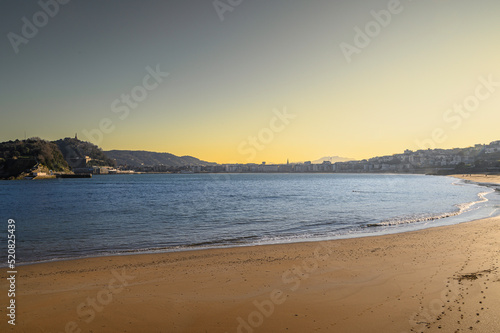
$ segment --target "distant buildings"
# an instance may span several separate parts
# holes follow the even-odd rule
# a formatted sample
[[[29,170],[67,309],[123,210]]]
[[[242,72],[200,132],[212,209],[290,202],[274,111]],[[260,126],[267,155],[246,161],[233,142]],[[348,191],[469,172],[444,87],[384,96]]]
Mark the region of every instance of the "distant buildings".
[[[486,145],[477,145],[467,148],[443,149],[432,149],[414,151],[406,149],[403,153],[386,156],[374,157],[367,160],[340,162],[332,163],[326,160],[321,164],[314,164],[309,161],[301,163],[291,163],[287,160],[286,164],[244,164],[227,164],[211,166],[200,166],[189,168],[194,172],[210,172],[215,173],[219,172],[232,173],[287,173],[291,172],[302,173],[329,173],[333,172],[342,173],[444,173],[459,172],[465,168],[471,169],[480,167],[486,171],[500,171],[500,141],[496,141]]]
[[[286,164],[268,164],[264,161],[260,164],[253,163],[243,164],[234,163],[228,164],[180,166],[169,166],[161,164],[149,166],[143,165],[139,167],[129,167],[123,166],[116,169],[109,167],[89,167],[73,170],[77,173],[109,174],[141,172],[152,173],[182,173],[186,174],[193,173],[428,173],[441,174],[481,170],[482,171],[500,172],[500,141],[496,141],[486,145],[477,145],[467,148],[443,149],[432,149],[412,151],[407,149],[403,153],[385,156],[381,156],[363,160],[331,163],[330,161],[325,161],[320,164],[316,164],[309,161],[298,163],[290,163],[287,158]],[[89,161],[85,159],[87,166]]]
[[[491,143],[485,147],[485,152],[486,154],[490,154],[500,152],[500,141],[496,141]]]

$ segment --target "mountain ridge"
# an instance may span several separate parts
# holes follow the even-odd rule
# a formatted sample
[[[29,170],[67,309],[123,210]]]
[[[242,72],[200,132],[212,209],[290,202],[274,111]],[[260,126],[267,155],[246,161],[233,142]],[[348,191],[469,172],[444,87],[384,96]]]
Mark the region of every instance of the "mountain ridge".
[[[200,166],[217,165],[217,163],[204,161],[194,157],[186,155],[184,156],[178,156],[170,153],[162,152],[154,152],[143,150],[111,150],[103,152],[108,157],[115,160],[118,166],[140,167],[143,166],[154,166],[161,165],[175,167],[179,167],[191,165],[192,166]]]

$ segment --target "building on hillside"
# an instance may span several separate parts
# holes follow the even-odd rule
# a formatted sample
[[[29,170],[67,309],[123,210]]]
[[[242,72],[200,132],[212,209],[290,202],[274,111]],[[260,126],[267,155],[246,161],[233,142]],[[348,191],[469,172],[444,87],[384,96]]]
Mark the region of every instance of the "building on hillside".
[[[488,154],[500,152],[500,141],[496,141],[491,143],[485,147],[485,153]]]
[[[93,173],[94,174],[109,174],[109,168],[107,167],[95,167],[94,166],[92,174]]]

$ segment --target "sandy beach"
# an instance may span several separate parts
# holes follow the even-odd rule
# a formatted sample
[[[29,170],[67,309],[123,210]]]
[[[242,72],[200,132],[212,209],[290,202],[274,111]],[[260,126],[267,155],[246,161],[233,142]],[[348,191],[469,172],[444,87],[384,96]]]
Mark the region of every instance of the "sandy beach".
[[[475,174],[470,175],[466,174],[460,174],[456,175],[453,175],[453,177],[462,179],[478,183],[487,183],[500,184],[500,175],[495,175]]]
[[[500,217],[483,220],[401,234],[320,242],[218,249],[172,253],[104,257],[19,266],[16,278],[16,326],[9,325],[6,306],[9,285],[4,267],[0,285],[2,301],[0,331],[7,332],[298,332],[500,332]],[[486,183],[495,179],[488,175]]]

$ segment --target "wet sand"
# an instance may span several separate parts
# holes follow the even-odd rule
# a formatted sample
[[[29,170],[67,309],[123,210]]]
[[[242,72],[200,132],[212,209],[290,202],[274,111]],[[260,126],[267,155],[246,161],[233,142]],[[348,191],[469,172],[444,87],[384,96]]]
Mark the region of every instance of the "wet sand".
[[[500,273],[499,268],[500,246],[500,218],[490,219],[402,234],[323,242],[207,250],[177,253],[106,257],[41,264],[18,267],[16,303],[17,307],[15,331],[20,332],[411,332],[462,332],[472,330],[478,332],[500,331]],[[1,306],[2,333],[7,326],[6,306]],[[8,287],[4,275],[0,288],[7,292]],[[6,292],[2,293],[2,304],[7,304]]]
[[[19,266],[16,278],[16,327],[7,324],[8,283],[6,269],[2,268],[1,285],[0,332],[289,332],[500,332],[500,217],[400,234],[333,241],[206,250],[171,253],[104,257]]]
[[[458,178],[474,182],[481,183],[487,183],[500,184],[500,175],[494,175],[474,174],[470,175],[466,174],[458,174],[456,175],[452,175],[452,177]]]

